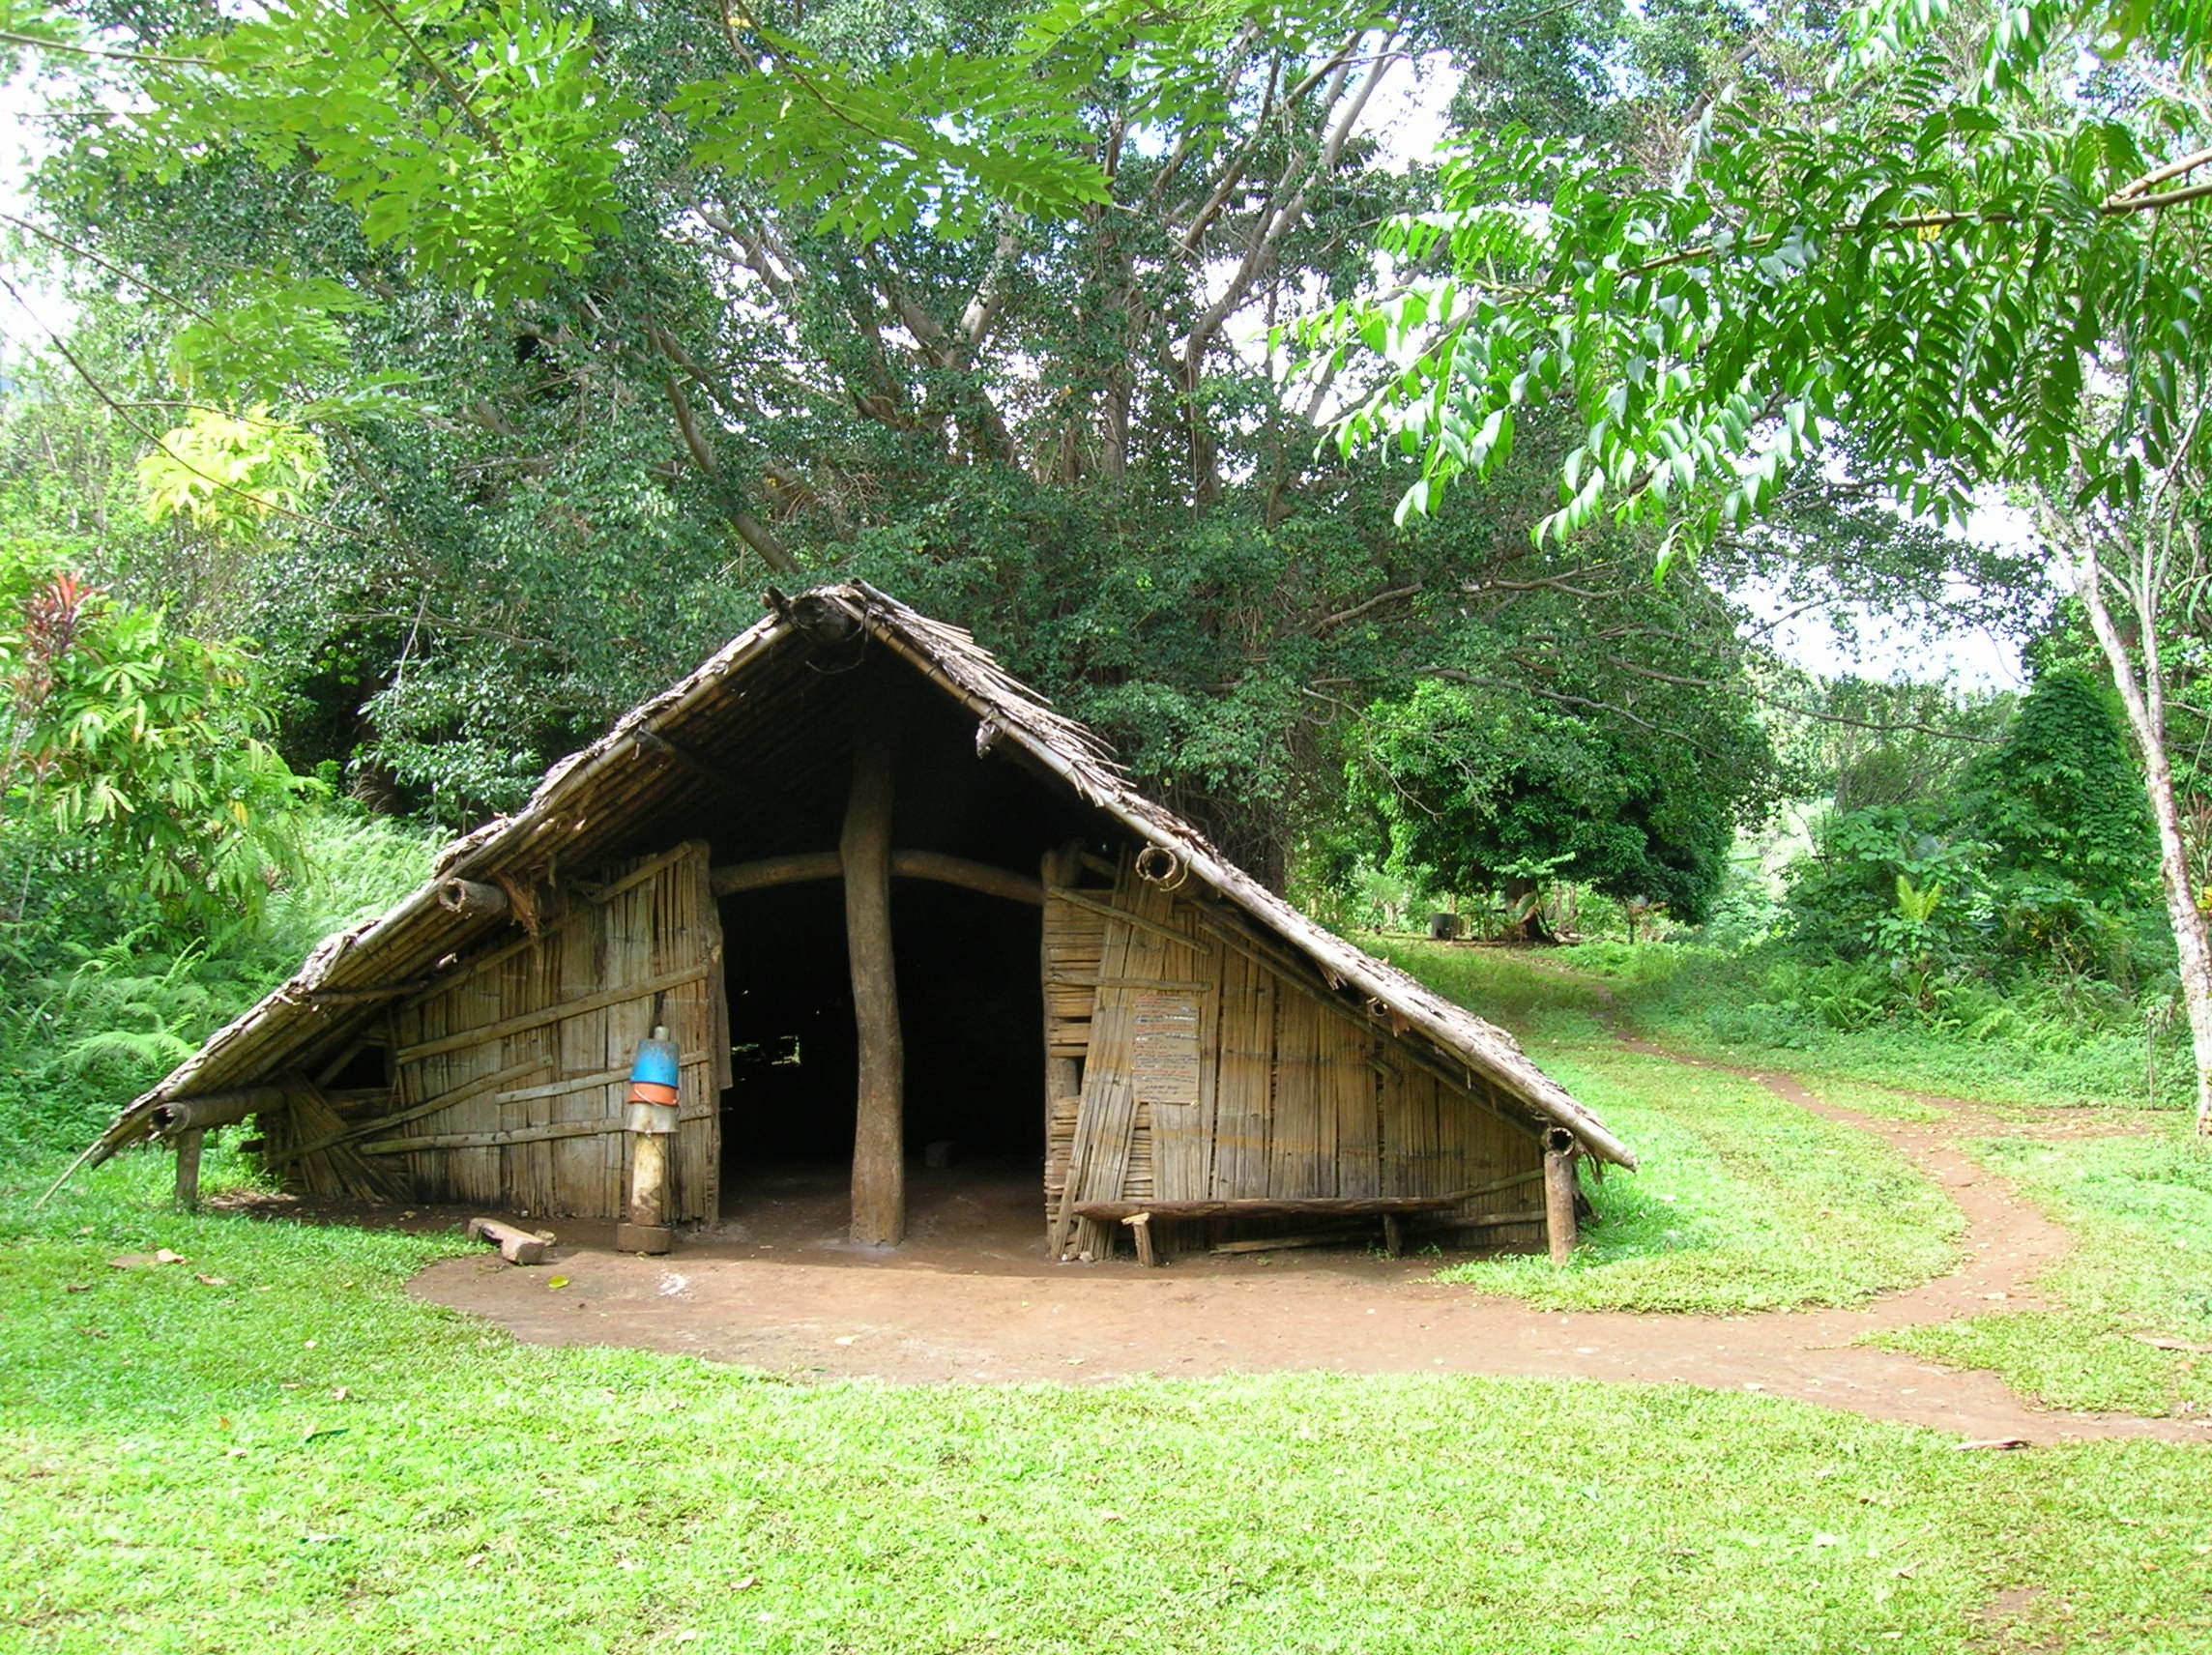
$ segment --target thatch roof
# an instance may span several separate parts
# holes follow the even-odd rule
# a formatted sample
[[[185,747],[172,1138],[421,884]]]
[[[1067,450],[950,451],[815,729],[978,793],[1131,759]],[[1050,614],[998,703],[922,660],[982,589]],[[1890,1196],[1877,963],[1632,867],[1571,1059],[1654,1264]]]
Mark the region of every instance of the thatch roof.
[[[325,940],[293,977],[211,1038],[201,1050],[126,1110],[92,1149],[95,1160],[159,1131],[162,1104],[310,1071],[354,1042],[400,987],[433,979],[506,919],[464,919],[439,904],[439,888],[454,878],[531,892],[559,868],[592,870],[636,845],[645,831],[723,790],[736,754],[788,789],[843,759],[781,714],[822,670],[823,652],[881,648],[907,664],[976,718],[989,746],[1113,819],[1137,839],[1169,851],[1195,880],[1306,960],[1352,1012],[1364,1011],[1518,1101],[1536,1118],[1564,1126],[1597,1159],[1631,1168],[1636,1159],[1592,1115],[1531,1062],[1512,1036],[1318,925],[1230,862],[1188,823],[1139,792],[1091,731],[1050,709],[960,628],[934,622],[858,581],[789,599],[673,686],[628,712],[596,742],[553,766],[526,806],[449,844],[436,858],[434,880],[378,917]]]

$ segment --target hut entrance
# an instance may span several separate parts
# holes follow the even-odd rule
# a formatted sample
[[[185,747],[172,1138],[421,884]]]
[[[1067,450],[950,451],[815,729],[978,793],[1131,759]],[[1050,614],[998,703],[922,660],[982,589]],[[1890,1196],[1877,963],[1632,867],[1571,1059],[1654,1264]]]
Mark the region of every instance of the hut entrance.
[[[791,847],[717,865],[735,1069],[724,1106],[721,1216],[754,1225],[764,1203],[807,1203],[819,1229],[846,1229],[862,1243],[893,1243],[909,1234],[939,1234],[955,1207],[965,1224],[982,1209],[1017,1211],[1024,1234],[1034,1233],[1041,1193],[1045,1132],[1041,866],[1045,852],[1083,834],[1085,815],[1025,769],[989,757],[989,733],[968,711],[880,666],[826,681],[839,700],[823,740],[842,724],[843,797],[826,789],[793,799],[793,814],[751,845]]]
[[[1006,1221],[1027,1236],[1034,1232],[1044,1146],[1042,1000],[1039,973],[1040,910],[928,880],[895,881],[891,900],[898,1011],[904,1055],[902,1151],[910,1234]],[[859,1063],[841,881],[826,879],[743,893],[722,902],[734,1083],[723,1103],[721,1216],[748,1224],[822,1232],[846,1228],[855,1144]]]

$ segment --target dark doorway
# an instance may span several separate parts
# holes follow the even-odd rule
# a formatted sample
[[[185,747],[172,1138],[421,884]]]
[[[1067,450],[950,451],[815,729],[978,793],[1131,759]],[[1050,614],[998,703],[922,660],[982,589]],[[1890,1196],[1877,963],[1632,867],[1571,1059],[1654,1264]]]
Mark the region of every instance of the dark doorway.
[[[905,1064],[905,1145],[913,1223],[923,1224],[931,1200],[969,1180],[1029,1188],[1033,1224],[1044,1145],[1040,913],[1036,908],[925,881],[900,880],[893,887],[893,920]],[[735,1084],[723,1102],[723,1216],[742,1219],[747,1201],[843,1198],[853,1151],[857,1071],[841,882],[821,880],[747,893],[721,905]]]

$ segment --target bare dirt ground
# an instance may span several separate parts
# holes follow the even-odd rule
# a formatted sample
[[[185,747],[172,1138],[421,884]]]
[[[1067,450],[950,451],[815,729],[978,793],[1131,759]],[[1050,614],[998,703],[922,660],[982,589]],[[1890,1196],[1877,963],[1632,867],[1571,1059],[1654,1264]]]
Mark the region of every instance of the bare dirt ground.
[[[1547,1312],[1433,1281],[1437,1259],[1390,1260],[1350,1249],[1177,1258],[1164,1267],[1048,1263],[1033,1174],[916,1170],[910,1188],[913,1238],[888,1252],[856,1248],[843,1240],[844,1192],[833,1172],[797,1169],[753,1180],[730,1205],[742,1215],[654,1260],[612,1253],[609,1227],[563,1220],[553,1266],[516,1270],[489,1255],[436,1263],[414,1284],[422,1298],[481,1316],[533,1343],[642,1347],[802,1378],[928,1381],[1091,1383],[1132,1376],[1194,1377],[1285,1371],[1370,1374],[1444,1373],[1683,1383],[1777,1395],[1982,1440],[2015,1438],[2033,1443],[2120,1437],[2212,1443],[2212,1422],[2046,1411],[2029,1407],[1995,1379],[1854,1344],[1876,1332],[2040,1303],[2030,1283],[2070,1245],[2067,1233],[1953,1146],[1962,1138],[2021,1130],[1965,1105],[1929,1099],[1945,1117],[1929,1124],[1886,1121],[1821,1105],[1786,1076],[1752,1074],[1786,1099],[1886,1138],[1946,1190],[1966,1217],[1963,1263],[1953,1274],[1855,1309],[1724,1317]],[[1634,1048],[1689,1062],[1640,1041]]]

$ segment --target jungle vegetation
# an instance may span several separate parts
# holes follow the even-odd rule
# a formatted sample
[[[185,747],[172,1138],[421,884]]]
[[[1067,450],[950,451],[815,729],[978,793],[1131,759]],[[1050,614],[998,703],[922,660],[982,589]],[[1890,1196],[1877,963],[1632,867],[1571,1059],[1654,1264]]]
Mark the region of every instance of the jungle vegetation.
[[[1446,900],[1523,931],[1684,935],[1758,974],[1790,1018],[2001,1031],[1994,1005],[2170,1045],[2200,1005],[2188,921],[2206,884],[2201,740],[2195,250],[2204,228],[2200,34],[2182,7],[1748,11],[1718,3],[1137,5],[1130,0],[762,8],[307,0],[242,15],[185,0],[14,7],[0,42],[38,93],[36,162],[6,221],[19,310],[0,433],[9,734],[1,877],[14,1089],[49,1097],[57,1062],[102,1066],[102,1107],[220,1018],[308,931],[404,881],[424,838],[517,802],[546,765],[757,616],[763,586],[857,575],[974,630],[1249,866],[1349,925],[1413,918]],[[2026,699],[1811,676],[1771,647],[1780,615],[1994,626],[2030,651]],[[2009,487],[2039,528],[2006,545],[1961,532],[1971,508]]]

